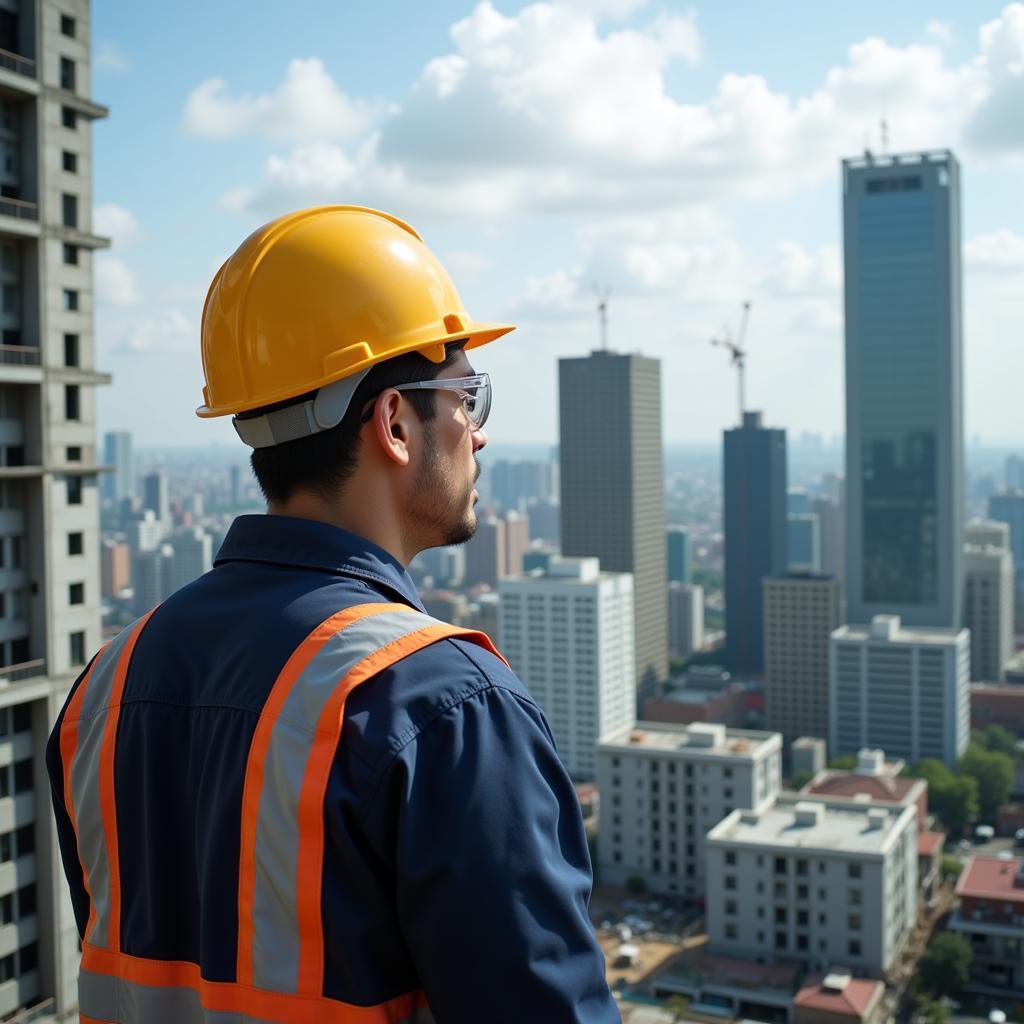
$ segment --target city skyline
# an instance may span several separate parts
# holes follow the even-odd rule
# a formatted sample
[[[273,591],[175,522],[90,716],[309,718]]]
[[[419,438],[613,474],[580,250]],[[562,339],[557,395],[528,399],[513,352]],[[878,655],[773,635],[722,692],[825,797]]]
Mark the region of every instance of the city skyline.
[[[344,12],[318,2],[286,29],[247,25],[244,47],[226,49],[215,41],[238,31],[228,12],[209,11],[203,40],[183,39],[191,17],[147,16],[121,2],[98,9],[96,95],[120,114],[98,130],[97,217],[115,245],[98,259],[100,363],[116,377],[99,402],[101,430],[133,428],[142,447],[173,437],[180,444],[235,441],[228,425],[193,422],[198,390],[198,314],[207,285],[219,263],[251,228],[282,210],[321,201],[377,203],[407,217],[446,261],[473,315],[518,321],[520,332],[478,358],[496,381],[491,439],[552,443],[556,435],[556,357],[584,354],[599,344],[595,286],[610,287],[609,344],[615,351],[640,351],[664,362],[666,440],[711,440],[735,419],[733,374],[708,339],[738,321],[741,301],[751,298],[749,404],[791,432],[838,433],[843,415],[840,231],[835,212],[841,158],[882,145],[879,121],[886,119],[891,150],[953,147],[964,169],[966,430],[993,441],[1017,438],[1012,381],[1024,375],[1024,353],[1008,343],[1024,262],[1024,213],[1016,199],[1016,165],[1024,148],[1014,116],[1022,17],[1021,5],[992,4],[976,14],[950,3],[894,10],[872,3],[838,10],[827,24],[799,13],[744,7],[742,39],[725,11],[620,3],[446,3],[415,11],[410,37],[390,46],[388,61],[370,60],[386,12]],[[451,124],[460,124],[475,156],[451,148]],[[817,386],[798,389],[806,373]],[[175,49],[192,59],[169,61]]]

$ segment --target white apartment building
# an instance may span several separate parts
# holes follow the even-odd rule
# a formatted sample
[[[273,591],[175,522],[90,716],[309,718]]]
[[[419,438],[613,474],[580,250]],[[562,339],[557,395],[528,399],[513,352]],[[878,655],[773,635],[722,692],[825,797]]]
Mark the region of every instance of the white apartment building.
[[[855,753],[865,747],[884,749],[890,756],[903,758],[912,763],[931,756],[952,765],[968,745],[970,726],[969,687],[970,643],[968,630],[931,627],[902,627],[899,616],[876,615],[869,626],[842,626],[831,634],[829,697],[829,752],[833,756]]]
[[[602,572],[597,558],[552,558],[547,568],[499,580],[499,634],[503,654],[547,715],[562,763],[576,780],[591,780],[596,772],[596,745],[601,736],[627,728],[635,721],[635,660],[633,650],[633,575]]]
[[[695,723],[686,726],[644,722],[603,739],[598,749],[598,785],[601,796],[601,819],[597,851],[598,877],[603,884],[622,885],[632,878],[642,878],[650,892],[698,897],[704,894],[705,872],[704,842],[708,831],[737,808],[762,808],[781,791],[781,736],[773,733],[728,729],[721,724]]]
[[[970,632],[971,654],[970,679],[979,682],[1000,682],[1004,680],[1006,665],[1014,653],[1014,564],[1010,546],[1010,527],[1001,521],[973,520],[966,526],[964,560],[965,570],[964,625]]]
[[[804,958],[811,969],[824,969],[838,963],[876,976],[889,969],[900,952],[917,918],[917,811],[915,806],[871,805],[855,800],[822,800],[783,796],[762,810],[735,811],[708,833],[706,861],[706,912],[710,949],[718,953],[745,958],[773,956]]]
[[[78,936],[57,850],[43,756],[46,738],[71,683],[101,643],[101,601],[96,388],[111,379],[95,369],[93,254],[109,242],[93,233],[91,123],[108,111],[90,100],[90,6],[87,0],[1,0],[0,15],[0,554],[0,769],[7,783],[0,791],[0,1018],[24,1009],[34,1022],[77,1019]]]
[[[702,586],[678,581],[671,581],[668,585],[668,612],[669,616],[668,631],[670,652],[680,657],[684,657],[702,648],[704,643],[704,592]]]

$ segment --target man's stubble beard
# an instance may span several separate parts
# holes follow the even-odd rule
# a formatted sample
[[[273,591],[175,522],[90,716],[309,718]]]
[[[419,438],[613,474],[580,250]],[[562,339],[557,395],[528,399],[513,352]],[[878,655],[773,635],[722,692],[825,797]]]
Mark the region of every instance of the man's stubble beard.
[[[481,470],[478,462],[473,480],[460,494],[453,494],[453,485],[443,470],[433,430],[428,425],[424,432],[423,460],[416,479],[414,516],[432,533],[440,538],[429,546],[434,547],[464,544],[474,536],[478,522],[471,498],[473,488]]]

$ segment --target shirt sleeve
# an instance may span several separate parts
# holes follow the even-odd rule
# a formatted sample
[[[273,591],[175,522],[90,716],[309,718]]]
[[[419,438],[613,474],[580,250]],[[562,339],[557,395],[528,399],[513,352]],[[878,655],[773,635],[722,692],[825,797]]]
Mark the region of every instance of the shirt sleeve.
[[[605,979],[605,963],[587,913],[593,876],[576,791],[557,756],[548,726],[536,704],[501,686],[481,690],[438,715],[401,750],[388,770],[371,813],[397,816],[397,828],[389,829],[396,872],[396,898],[401,929],[435,1019],[444,1024],[500,1024],[533,1020],[577,1024],[612,1024],[622,1019]]]
[[[91,660],[72,686],[49,737],[46,747],[45,760],[49,780],[58,841],[65,873],[68,883],[77,926],[80,938],[84,937],[90,906],[89,896],[85,886],[82,866],[79,857],[75,832],[66,808],[64,789],[64,768],[60,748],[60,733],[69,703],[88,672]]]

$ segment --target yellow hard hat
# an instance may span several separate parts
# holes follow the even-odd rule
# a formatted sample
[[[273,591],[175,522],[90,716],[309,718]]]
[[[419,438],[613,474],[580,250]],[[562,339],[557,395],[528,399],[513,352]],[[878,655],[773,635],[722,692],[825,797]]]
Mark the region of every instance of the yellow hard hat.
[[[219,270],[210,287],[203,310],[201,344],[205,381],[204,404],[195,411],[202,418],[244,413],[308,393],[349,377],[357,381],[375,364],[415,350],[436,364],[445,360],[445,344],[465,339],[467,349],[481,346],[515,329],[512,325],[476,322],[468,315],[446,270],[413,228],[389,214],[357,206],[323,206],[291,213],[264,225],[247,238]],[[289,438],[278,436],[258,443],[242,437],[257,448]],[[327,427],[321,417],[320,427],[295,433],[295,437]]]

